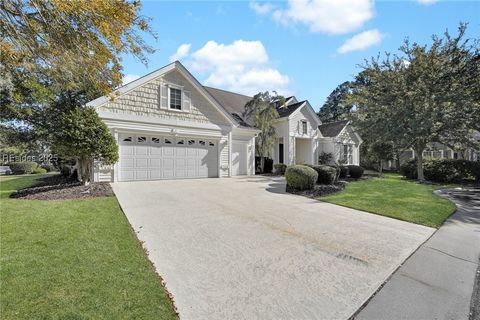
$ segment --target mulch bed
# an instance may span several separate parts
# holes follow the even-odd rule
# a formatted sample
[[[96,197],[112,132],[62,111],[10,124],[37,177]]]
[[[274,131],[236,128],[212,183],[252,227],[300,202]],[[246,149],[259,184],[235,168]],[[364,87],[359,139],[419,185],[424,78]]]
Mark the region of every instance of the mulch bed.
[[[305,196],[310,198],[314,198],[324,196],[342,191],[345,187],[347,183],[343,181],[340,181],[332,185],[315,185],[314,189],[300,191],[294,190],[287,188],[286,192],[298,195]]]
[[[113,196],[114,194],[109,183],[93,183],[87,186],[85,186],[77,181],[58,175],[52,175],[54,176],[49,176],[39,179],[37,184],[31,187],[18,190],[10,195],[11,198],[16,198],[36,200],[55,200],[74,199],[98,197]]]

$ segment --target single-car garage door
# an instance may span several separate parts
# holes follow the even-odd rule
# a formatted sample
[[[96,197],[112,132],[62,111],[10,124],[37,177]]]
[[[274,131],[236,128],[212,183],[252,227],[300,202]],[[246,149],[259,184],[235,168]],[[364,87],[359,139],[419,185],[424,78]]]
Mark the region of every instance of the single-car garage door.
[[[242,175],[246,175],[247,173],[247,143],[243,141],[235,141],[235,139],[232,143],[232,175],[235,176]]]
[[[119,138],[120,151],[119,168],[119,181],[151,180],[168,179],[197,178],[218,177],[218,144],[216,140],[213,140],[195,137],[176,137],[156,135],[132,134],[122,134]]]

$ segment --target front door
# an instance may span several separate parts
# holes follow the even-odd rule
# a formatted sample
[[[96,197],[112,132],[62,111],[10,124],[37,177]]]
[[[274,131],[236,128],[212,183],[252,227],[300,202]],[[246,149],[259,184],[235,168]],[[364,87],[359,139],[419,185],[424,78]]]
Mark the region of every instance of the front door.
[[[279,145],[279,163],[283,164],[284,162],[284,145],[285,144],[281,143]]]

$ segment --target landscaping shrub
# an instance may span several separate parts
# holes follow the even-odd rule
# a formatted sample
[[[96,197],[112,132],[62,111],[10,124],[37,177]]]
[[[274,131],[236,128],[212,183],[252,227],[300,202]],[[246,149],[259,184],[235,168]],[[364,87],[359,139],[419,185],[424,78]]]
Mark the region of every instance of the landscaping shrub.
[[[461,167],[462,164],[455,160],[445,159],[439,159],[437,160],[430,160],[424,161],[423,168],[424,166],[424,176],[426,180],[434,182],[443,182],[441,183],[450,182],[459,182],[463,179]]]
[[[34,169],[32,173],[35,174],[46,174],[47,172],[47,170],[41,167],[38,167]]]
[[[63,165],[60,169],[60,172],[62,176],[66,177],[70,177],[72,173],[71,171],[71,167],[67,165]]]
[[[400,173],[408,179],[417,179],[417,164],[415,159],[411,159],[403,163],[400,167]]]
[[[339,177],[342,178],[346,178],[348,176],[349,172],[349,168],[346,166],[339,166],[340,172]]]
[[[309,167],[313,169],[317,172],[318,176],[316,183],[319,184],[328,184],[326,185],[332,184],[335,182],[337,175],[337,169],[333,167],[325,165],[308,165]]]
[[[354,165],[350,165],[348,166],[349,172],[349,174],[351,178],[358,179],[362,177],[364,172],[364,169],[360,166]]]
[[[436,159],[434,160],[425,160],[423,164],[424,170],[424,175],[426,180],[434,182],[447,183],[456,183],[471,178],[475,179],[476,181],[480,181],[480,162],[457,159]],[[401,164],[400,171],[402,175],[409,179],[417,179],[417,173],[416,160],[413,159]]]
[[[318,177],[318,173],[313,169],[307,166],[301,165],[288,166],[285,172],[285,176],[287,183],[287,190],[289,189],[301,191],[302,190],[308,190],[314,187]]]
[[[44,169],[48,172],[51,172],[56,170],[55,166],[51,164],[42,164],[40,167]]]
[[[35,162],[31,161],[26,161],[22,162],[13,162],[8,164],[13,174],[29,174],[33,172],[38,166],[39,165]]]
[[[273,165],[274,169],[274,173],[277,174],[284,175],[287,167],[286,164],[285,164],[278,163]]]

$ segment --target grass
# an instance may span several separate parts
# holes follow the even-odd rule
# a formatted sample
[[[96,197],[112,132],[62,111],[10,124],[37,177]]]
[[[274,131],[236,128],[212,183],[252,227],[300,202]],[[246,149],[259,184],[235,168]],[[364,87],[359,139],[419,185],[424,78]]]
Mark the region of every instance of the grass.
[[[177,319],[176,315],[166,293],[121,210],[115,197],[108,197],[77,200],[48,201],[9,199],[8,195],[13,191],[33,184],[39,176],[30,175],[14,177],[0,177],[0,245],[0,313],[2,319]]]
[[[393,174],[387,174],[382,178],[375,178],[353,182],[349,183],[344,191],[324,197],[316,198],[319,200],[369,212],[414,223],[436,228],[440,227],[445,220],[455,211],[456,207],[452,202],[436,195],[432,192],[439,186],[420,184],[406,180],[399,175]]]

